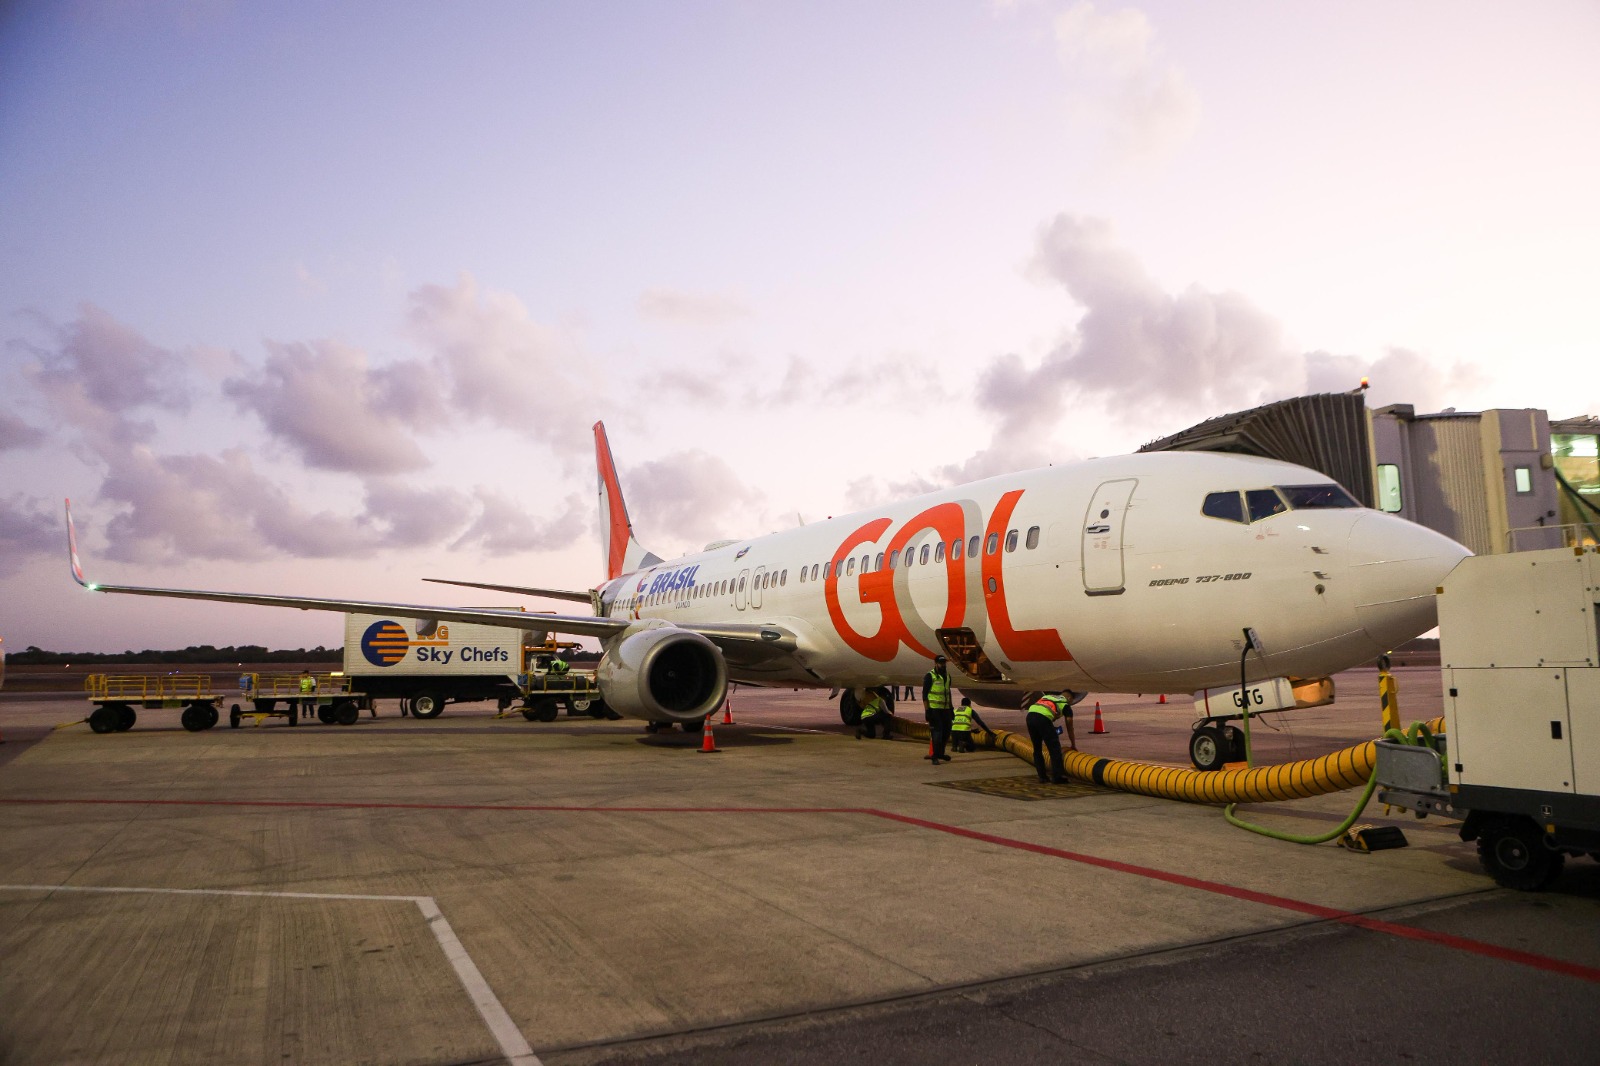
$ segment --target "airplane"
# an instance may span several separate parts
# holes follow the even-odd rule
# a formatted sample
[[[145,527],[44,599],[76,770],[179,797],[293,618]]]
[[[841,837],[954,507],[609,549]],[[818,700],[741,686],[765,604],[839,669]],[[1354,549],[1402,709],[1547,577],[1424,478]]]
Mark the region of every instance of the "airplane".
[[[1371,660],[1436,625],[1434,589],[1470,550],[1433,530],[1359,504],[1347,491],[1314,469],[1255,456],[1201,451],[1153,452],[1094,459],[1003,475],[763,536],[716,542],[670,562],[644,549],[634,535],[603,423],[593,426],[605,579],[587,592],[472,582],[442,582],[588,603],[590,613],[540,615],[541,626],[598,639],[603,649],[596,680],[606,706],[650,726],[696,728],[722,703],[729,683],[840,689],[840,715],[848,724],[867,688],[919,684],[938,653],[948,657],[953,685],[980,705],[1015,707],[1026,692],[1183,693],[1283,678],[1296,685],[1327,676]],[[74,579],[89,590],[526,628],[523,611],[94,584],[84,578],[67,501],[69,551]]]

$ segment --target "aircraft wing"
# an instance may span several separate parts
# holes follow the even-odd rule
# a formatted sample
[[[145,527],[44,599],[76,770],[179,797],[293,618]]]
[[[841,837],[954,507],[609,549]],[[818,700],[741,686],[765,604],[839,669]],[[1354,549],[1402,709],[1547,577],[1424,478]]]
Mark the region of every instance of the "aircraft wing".
[[[388,614],[399,617],[525,629],[538,629],[605,639],[621,633],[636,623],[632,620],[591,615],[560,615],[491,608],[462,608],[387,602],[105,584],[87,580],[82,569],[68,500],[67,517],[69,555],[73,579],[89,591],[259,605],[345,613]],[[700,626],[690,625],[678,627],[705,635],[735,662],[769,660],[796,651],[796,638],[789,630],[770,625],[738,623],[717,623]]]
[[[513,585],[443,579],[423,578],[426,582],[482,589],[546,598],[586,603],[593,603],[594,593],[587,591],[565,590]]]

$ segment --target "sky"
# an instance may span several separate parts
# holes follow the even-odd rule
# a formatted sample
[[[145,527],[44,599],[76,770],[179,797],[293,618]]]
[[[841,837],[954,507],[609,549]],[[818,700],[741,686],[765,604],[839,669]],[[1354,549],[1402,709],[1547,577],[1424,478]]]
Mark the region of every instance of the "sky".
[[[601,578],[591,425],[605,421],[638,539],[668,558],[716,539],[756,535],[1003,471],[1123,452],[1216,415],[1307,392],[1348,390],[1370,376],[1369,406],[1411,402],[1419,411],[1537,406],[1557,418],[1599,412],[1600,7],[1591,2],[1101,3],[1031,0],[342,3],[206,0],[16,0],[0,6],[0,634],[9,650],[111,651],[206,644],[337,645],[337,615],[90,594],[70,582],[61,501],[70,496],[88,577],[105,582],[438,603],[422,576],[585,589]],[[446,602],[506,606],[506,596],[460,590]]]

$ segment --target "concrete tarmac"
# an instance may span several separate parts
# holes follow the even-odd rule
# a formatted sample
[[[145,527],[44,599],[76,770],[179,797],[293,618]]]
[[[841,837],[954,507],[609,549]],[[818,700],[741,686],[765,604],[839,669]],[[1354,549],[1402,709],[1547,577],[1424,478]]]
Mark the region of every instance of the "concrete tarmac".
[[[186,734],[172,712],[152,712],[122,735],[48,727],[84,713],[71,701],[0,702],[0,985],[0,1063],[947,1062],[1116,1061],[1409,1062],[1593,1062],[1600,1015],[1600,863],[1573,860],[1552,892],[1525,895],[1496,889],[1449,823],[1368,811],[1362,821],[1402,826],[1412,846],[1374,854],[1282,843],[1228,826],[1217,808],[1074,787],[1035,801],[939,785],[1033,776],[1011,755],[982,751],[934,768],[917,742],[854,741],[823,692],[736,692],[733,726],[714,721],[717,755],[682,733],[646,735],[638,722],[495,720],[488,706],[453,707],[433,722],[383,715],[348,727],[283,722]],[[1317,756],[1373,735],[1379,718],[1371,670],[1340,675],[1338,704],[1270,717],[1255,734],[1258,762]],[[1097,754],[1186,765],[1189,701],[1101,696],[1107,735],[1092,735],[1093,699],[1077,709],[1078,747]],[[1356,798],[1344,794],[1246,809],[1249,818],[1302,834],[1337,825]],[[1438,670],[1401,670],[1404,719],[1438,714]],[[1021,729],[1020,712],[983,712],[993,726]]]

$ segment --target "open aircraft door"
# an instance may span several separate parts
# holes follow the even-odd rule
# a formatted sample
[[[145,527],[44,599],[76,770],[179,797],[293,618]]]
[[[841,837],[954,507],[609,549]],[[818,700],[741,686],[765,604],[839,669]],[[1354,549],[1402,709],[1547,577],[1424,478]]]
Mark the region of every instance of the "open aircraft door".
[[[1103,483],[1095,490],[1085,514],[1082,544],[1082,568],[1085,592],[1089,595],[1116,595],[1125,591],[1123,557],[1124,525],[1131,497],[1138,479],[1120,479]]]

